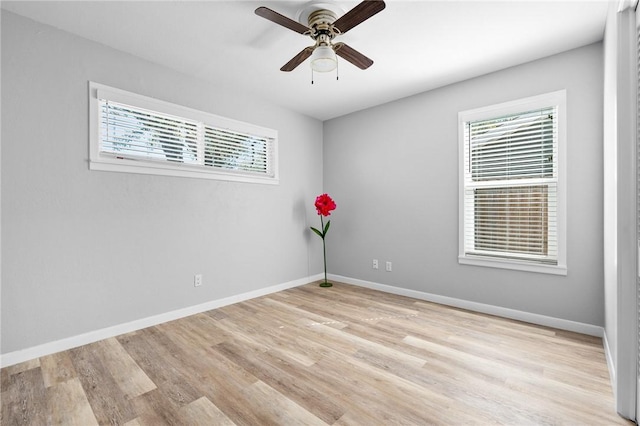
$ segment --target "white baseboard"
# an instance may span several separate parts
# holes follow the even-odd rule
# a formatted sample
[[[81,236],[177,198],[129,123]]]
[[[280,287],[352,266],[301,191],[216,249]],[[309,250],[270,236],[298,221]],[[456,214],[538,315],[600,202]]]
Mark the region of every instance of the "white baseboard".
[[[455,307],[521,321],[599,337],[604,335],[603,327],[562,319],[496,306],[460,299],[413,290],[336,275],[329,274],[331,279],[337,281],[358,286],[432,302]]]
[[[313,282],[324,278],[323,273],[312,276],[208,302],[110,327],[105,328],[9,353],[0,355],[0,366],[5,367],[55,353],[141,329],[236,303]],[[615,371],[611,362],[611,356],[602,327],[526,312],[449,297],[346,277],[332,274],[328,274],[328,278],[336,281],[354,285],[464,309],[561,329],[604,338],[605,349],[609,370],[612,375],[612,384],[615,377]]]
[[[3,368],[12,365],[98,341],[185,317],[247,300],[306,284],[325,278],[323,273],[312,276],[224,298],[204,303],[117,325],[43,344],[22,350],[2,354],[0,358],[0,364]]]

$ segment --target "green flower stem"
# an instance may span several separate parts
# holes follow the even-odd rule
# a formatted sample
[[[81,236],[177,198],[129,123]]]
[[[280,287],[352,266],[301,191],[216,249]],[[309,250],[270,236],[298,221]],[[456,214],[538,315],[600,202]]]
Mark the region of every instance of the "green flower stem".
[[[320,287],[330,287],[333,285],[328,282],[327,275],[326,249],[325,238],[330,226],[330,219],[325,226],[324,221],[322,215],[320,215],[321,219],[321,231],[313,227],[309,228],[320,237],[322,238],[323,248],[324,273],[324,281],[320,283]]]
[[[325,278],[324,281],[326,284],[328,283],[327,278],[326,254],[326,250],[325,239],[326,234],[322,215],[321,216],[321,226],[323,230],[322,240],[323,242],[323,248],[324,268],[324,274]]]
[[[322,231],[321,232],[312,227],[311,229],[316,233],[322,238],[323,248],[324,272],[324,281],[320,283],[320,287],[332,287],[332,283],[329,283],[327,279],[327,270],[326,253],[326,249],[325,238],[329,227],[330,221],[328,222],[326,228],[325,226],[322,215],[320,215],[321,221],[321,227]]]

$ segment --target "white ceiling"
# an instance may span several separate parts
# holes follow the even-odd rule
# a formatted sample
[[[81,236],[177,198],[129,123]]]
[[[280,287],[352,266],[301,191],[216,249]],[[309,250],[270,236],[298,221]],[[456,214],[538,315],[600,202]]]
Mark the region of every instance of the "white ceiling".
[[[335,40],[346,43],[375,61],[368,70],[361,70],[339,58],[339,81],[335,81],[335,73],[315,74],[315,84],[311,85],[311,73],[308,60],[288,74],[278,69],[305,47],[313,44],[311,39],[268,21],[254,14],[256,7],[265,6],[294,19],[309,1],[179,1],[101,2],[91,1],[69,2],[2,2],[2,8],[98,42],[201,79],[214,81],[255,95],[321,120],[325,120],[410,95],[602,40],[608,4],[607,0],[533,1],[512,0],[494,1],[410,1],[388,0],[384,10]],[[356,1],[336,1],[337,6],[347,11],[360,2]]]

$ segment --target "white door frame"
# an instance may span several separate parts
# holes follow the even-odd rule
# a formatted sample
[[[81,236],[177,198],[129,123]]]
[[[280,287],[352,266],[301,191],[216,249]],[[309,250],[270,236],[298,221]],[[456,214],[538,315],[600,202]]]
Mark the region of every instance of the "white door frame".
[[[616,96],[617,158],[617,230],[617,296],[617,332],[614,393],[616,398],[616,408],[619,414],[635,421],[637,412],[638,362],[638,297],[637,293],[638,281],[638,162],[636,121],[637,117],[638,58],[636,20],[635,8],[638,0],[619,0],[618,10],[615,17],[617,29],[614,33],[616,38]]]
[[[637,190],[640,189],[640,13],[638,0],[635,0],[635,4],[630,8],[635,11],[636,30],[635,35],[636,46],[635,53],[636,73],[635,75],[637,80],[636,85],[635,116],[636,120],[635,124],[636,146],[636,173],[637,177],[636,186],[636,228],[635,226],[637,243],[636,250],[636,313],[637,317],[635,322],[636,326],[635,340],[636,362],[636,373],[635,394],[636,398],[635,415],[635,419],[636,423],[640,423],[640,195]]]

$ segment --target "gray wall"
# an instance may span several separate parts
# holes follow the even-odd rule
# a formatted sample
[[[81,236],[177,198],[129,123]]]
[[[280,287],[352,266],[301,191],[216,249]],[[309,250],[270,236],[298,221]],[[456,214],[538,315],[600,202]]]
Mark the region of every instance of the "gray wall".
[[[2,354],[118,324],[302,278],[321,272],[321,246],[307,229],[317,218],[312,202],[322,189],[322,122],[285,110],[253,97],[238,87],[213,86],[145,61],[3,11],[2,16],[2,236]],[[276,186],[92,171],[88,169],[88,84],[89,80],[227,117],[279,130],[280,184]],[[193,274],[203,273],[204,284],[198,288],[193,287]]]
[[[602,94],[603,88],[602,45],[599,43],[324,122],[324,188],[337,202],[338,208],[332,217],[332,234],[327,243],[331,272],[342,276],[600,326],[603,322],[603,235]],[[461,111],[553,91],[567,89],[568,134],[567,159],[568,273],[567,277],[479,267],[458,264],[458,142],[457,113]],[[383,263],[388,260],[393,261],[393,272],[385,272]],[[374,257],[382,262],[379,270],[372,269],[371,261]]]

